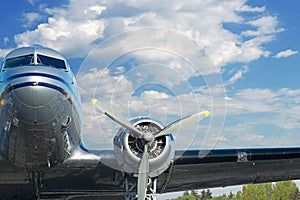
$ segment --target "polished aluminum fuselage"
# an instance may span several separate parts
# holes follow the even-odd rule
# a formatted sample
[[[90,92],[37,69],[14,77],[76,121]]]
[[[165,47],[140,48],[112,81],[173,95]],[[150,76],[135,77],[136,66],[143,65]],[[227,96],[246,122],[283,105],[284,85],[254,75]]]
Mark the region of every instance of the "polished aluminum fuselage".
[[[27,169],[37,169],[48,168],[59,164],[69,157],[74,149],[78,147],[80,143],[81,123],[81,112],[80,99],[74,76],[69,66],[66,61],[66,69],[59,69],[41,64],[21,66],[7,69],[2,68],[0,75],[0,128],[1,126],[0,138],[1,154],[15,165],[19,167],[23,167]],[[41,47],[37,48],[31,48],[23,49],[24,52],[29,51],[47,53],[51,55],[58,56],[55,51]]]

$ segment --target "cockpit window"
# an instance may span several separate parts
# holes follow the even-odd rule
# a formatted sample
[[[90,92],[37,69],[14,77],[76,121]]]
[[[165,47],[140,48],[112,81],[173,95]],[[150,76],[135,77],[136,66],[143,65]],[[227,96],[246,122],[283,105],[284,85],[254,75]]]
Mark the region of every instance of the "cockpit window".
[[[38,59],[38,63],[44,65],[54,67],[60,69],[66,69],[65,61],[57,58],[50,57],[43,55],[38,54],[37,57],[38,55],[37,61]]]
[[[8,58],[6,59],[4,64],[4,68],[12,68],[20,66],[29,65],[34,64],[34,55],[32,54],[28,54],[30,55],[25,55],[17,57],[12,58]]]
[[[16,57],[11,58],[7,58],[4,62],[3,67],[3,69],[11,68],[28,65],[43,65],[60,69],[66,70],[66,65],[64,60],[62,59],[55,58],[39,54],[38,53],[37,58],[35,61],[34,56],[36,55],[32,54],[27,54],[29,55],[24,55]]]

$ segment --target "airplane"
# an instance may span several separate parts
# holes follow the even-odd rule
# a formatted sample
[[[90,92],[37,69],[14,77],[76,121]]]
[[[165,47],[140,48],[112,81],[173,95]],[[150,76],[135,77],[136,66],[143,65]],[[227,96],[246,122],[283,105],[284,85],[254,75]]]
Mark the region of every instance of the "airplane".
[[[156,195],[161,193],[253,183],[258,183],[296,179],[300,178],[300,147],[249,148],[178,150],[172,145],[173,135],[182,126],[201,121],[209,116],[209,111],[200,112],[180,119],[165,127],[157,121],[148,117],[138,117],[130,121],[113,111],[103,102],[98,99],[90,99],[94,107],[121,126],[113,140],[114,150],[99,150],[87,149],[82,140],[81,136],[83,131],[82,122],[81,100],[75,78],[67,61],[58,51],[38,45],[13,49],[5,58],[1,66],[0,79],[1,83],[0,114],[1,131],[0,136],[0,199],[96,199],[100,198],[105,199],[156,199]]]

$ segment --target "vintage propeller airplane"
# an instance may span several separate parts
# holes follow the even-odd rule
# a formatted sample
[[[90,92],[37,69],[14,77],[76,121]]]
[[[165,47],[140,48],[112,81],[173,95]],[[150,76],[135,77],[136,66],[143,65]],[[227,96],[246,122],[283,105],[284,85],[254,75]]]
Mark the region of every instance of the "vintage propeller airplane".
[[[107,199],[155,199],[157,193],[161,193],[250,183],[257,183],[300,178],[300,148],[264,148],[193,150],[181,151],[174,148],[171,141],[171,134],[176,132],[180,128],[207,118],[210,112],[205,111],[188,116],[178,120],[165,127],[156,121],[147,117],[138,117],[133,120],[129,121],[113,111],[98,99],[90,99],[94,106],[121,126],[113,141],[114,150],[92,150],[85,147],[81,139],[82,125],[82,119],[80,97],[74,76],[66,59],[60,54],[54,50],[40,46],[18,48],[7,54],[1,67],[0,84],[1,95],[0,102],[1,123],[0,144],[0,199],[73,199],[105,197]]]

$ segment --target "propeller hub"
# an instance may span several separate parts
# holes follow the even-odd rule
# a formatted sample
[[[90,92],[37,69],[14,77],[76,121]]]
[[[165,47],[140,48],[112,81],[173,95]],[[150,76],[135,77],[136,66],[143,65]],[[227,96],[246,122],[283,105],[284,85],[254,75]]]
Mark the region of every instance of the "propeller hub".
[[[144,141],[147,143],[148,143],[154,140],[154,137],[152,133],[150,132],[145,132],[143,136]]]
[[[151,154],[151,152],[156,150],[158,144],[159,143],[155,140],[152,141],[147,143],[148,142],[146,142],[142,139],[139,138],[135,140],[135,145],[136,149],[140,152],[138,153],[142,153],[144,152],[144,148],[146,148],[143,146],[147,145],[148,147],[148,152],[150,152]]]

